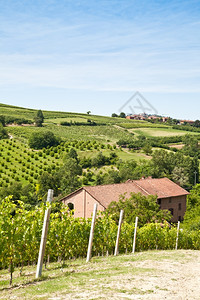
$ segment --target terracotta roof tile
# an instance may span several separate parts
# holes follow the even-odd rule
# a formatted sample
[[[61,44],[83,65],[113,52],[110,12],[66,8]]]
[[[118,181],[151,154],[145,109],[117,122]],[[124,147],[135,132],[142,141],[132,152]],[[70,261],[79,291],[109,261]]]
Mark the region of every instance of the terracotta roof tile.
[[[107,185],[91,186],[86,186],[63,198],[61,201],[66,200],[72,195],[73,195],[82,189],[86,190],[88,193],[106,208],[107,208],[109,204],[113,201],[118,201],[120,196],[121,195],[125,195],[126,199],[130,197],[131,193],[140,193],[145,196],[150,195],[156,195],[160,198],[164,198],[175,197],[189,194],[188,192],[167,178],[156,179],[148,178],[147,179],[135,180],[131,180],[124,183]]]
[[[132,183],[134,182],[127,182],[129,183],[114,184],[110,185],[90,186],[84,187],[84,189],[106,208],[107,208],[109,204],[113,201],[119,201],[120,194],[121,195],[125,195],[126,199],[130,197],[131,193],[141,193],[144,195],[148,195],[148,193],[144,191],[138,186],[134,184]]]
[[[171,179],[165,178],[156,179],[152,179],[146,178],[148,179],[143,179],[135,181],[133,182],[141,188],[148,192],[149,194],[156,195],[160,198],[176,197],[177,196],[187,195],[189,194],[186,190],[182,188],[178,185],[170,180]]]

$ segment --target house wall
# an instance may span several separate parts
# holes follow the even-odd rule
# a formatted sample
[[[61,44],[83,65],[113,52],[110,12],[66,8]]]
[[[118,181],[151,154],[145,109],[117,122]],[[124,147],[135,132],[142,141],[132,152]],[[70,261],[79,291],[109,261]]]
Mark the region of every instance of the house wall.
[[[186,196],[181,196],[168,198],[160,199],[159,198],[158,203],[160,204],[160,208],[162,209],[166,209],[170,210],[173,209],[173,216],[171,220],[173,222],[177,222],[183,220],[184,215],[186,210],[186,202],[187,196],[185,195]],[[159,200],[162,202],[160,203],[159,202]]]
[[[70,204],[71,202],[74,206],[74,216],[78,218],[79,217],[86,218],[90,218],[93,212],[95,202],[96,203],[98,204],[97,210],[98,208],[98,211],[103,211],[105,210],[103,206],[98,203],[91,195],[84,190],[81,190],[76,193],[67,198],[68,199],[61,201],[66,205]]]

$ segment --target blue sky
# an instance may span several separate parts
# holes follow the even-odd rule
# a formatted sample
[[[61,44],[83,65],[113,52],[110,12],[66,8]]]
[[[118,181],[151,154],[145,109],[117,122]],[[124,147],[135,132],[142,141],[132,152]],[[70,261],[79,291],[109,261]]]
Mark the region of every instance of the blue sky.
[[[192,0],[188,1],[116,0],[103,1],[97,0],[90,1],[52,0],[0,0],[0,102],[21,106],[44,109],[83,112],[90,110],[95,114],[109,115],[119,109],[136,91],[140,91],[147,100],[155,107],[159,114],[172,116],[177,118],[200,119],[200,2]],[[125,112],[130,113],[128,106]]]

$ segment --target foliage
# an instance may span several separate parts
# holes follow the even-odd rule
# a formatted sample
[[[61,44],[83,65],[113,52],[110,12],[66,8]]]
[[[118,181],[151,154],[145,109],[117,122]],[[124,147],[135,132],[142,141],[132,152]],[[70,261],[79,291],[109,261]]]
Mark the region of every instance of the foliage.
[[[153,153],[152,158],[150,164],[152,167],[152,176],[156,178],[165,177],[167,176],[171,179],[177,179],[179,176],[179,183],[183,182],[185,186],[189,186],[189,185],[194,183],[194,172],[197,171],[197,179],[198,177],[198,161],[194,158],[190,158],[189,156],[185,156],[183,153],[179,152],[176,153],[168,152],[164,150],[157,150]]]
[[[8,138],[8,136],[7,132],[3,126],[1,122],[0,123],[0,140],[6,138]]]
[[[183,142],[185,144],[181,151],[186,155],[188,155],[192,157],[193,157],[197,155],[198,155],[199,151],[198,140],[197,138],[188,134],[184,137]]]
[[[115,113],[113,113],[111,117],[114,118],[112,117],[116,118],[117,117],[122,118],[126,118],[126,114],[123,112],[122,112],[118,115]]]
[[[198,185],[194,186],[187,198],[187,209],[184,218],[184,226],[189,230],[200,230],[200,184],[196,184]]]
[[[42,127],[43,121],[44,123],[44,119],[43,112],[40,110],[38,110],[36,116],[34,118],[35,126],[38,127]]]
[[[41,205],[32,210],[26,210],[22,201],[13,202],[10,196],[0,202],[0,268],[9,268],[10,275],[10,281],[12,284],[12,275],[13,271],[16,266],[21,266],[21,272],[24,265],[32,263],[36,263],[38,255],[43,223],[44,213],[46,205]],[[57,204],[53,202],[46,249],[44,261],[62,261],[63,264],[66,259],[81,257],[86,257],[91,223],[91,219],[76,218],[68,211],[68,207],[64,206],[59,210],[55,210]],[[139,221],[139,227],[137,233],[136,251],[142,251],[152,249],[175,249],[177,227],[169,227],[168,223],[152,223],[144,224],[144,214],[138,211]],[[117,225],[112,214],[107,212],[98,214],[96,222],[94,234],[93,251],[92,255],[105,255],[106,253],[113,254],[117,232]],[[122,225],[119,247],[119,252],[124,253],[128,251],[132,251],[132,246],[134,230],[134,225],[130,215],[127,215],[125,207],[125,218]],[[200,238],[199,231],[180,230],[179,249],[195,249],[200,250]],[[153,199],[149,199],[143,206],[146,211],[148,205],[153,209],[155,205]],[[149,215],[145,218],[148,220],[153,217]],[[125,220],[128,218],[132,221],[130,223]]]
[[[0,115],[0,122],[3,126],[4,128],[5,126],[5,117],[2,115]]]
[[[143,226],[144,224],[157,221],[158,222],[162,222],[165,220],[170,220],[171,216],[168,210],[160,210],[160,208],[158,204],[157,203],[157,196],[150,195],[148,196],[143,196],[142,194],[138,193],[139,194],[132,193],[130,199],[125,199],[126,195],[124,195],[120,198],[118,202],[111,202],[107,210],[107,214],[112,214],[116,222],[119,218],[119,214],[120,210],[124,210],[124,218],[127,223],[134,223],[136,216],[138,216],[140,220],[140,226]]]
[[[144,144],[143,148],[142,148],[145,154],[147,155],[151,155],[152,153],[152,145],[151,147],[150,143],[146,142],[148,143]]]
[[[59,140],[58,139],[53,133],[54,132],[48,131],[41,131],[37,132],[33,132],[29,139],[29,146],[34,149],[41,149],[49,147],[58,145],[59,144]]]
[[[35,195],[33,186],[30,184],[23,186],[22,183],[18,182],[12,182],[9,187],[4,187],[1,189],[0,190],[0,198],[3,199],[11,195],[12,195],[12,199],[16,204],[18,200],[24,201],[22,202],[27,205],[25,206],[29,209],[30,205],[35,205],[36,203],[36,197]]]

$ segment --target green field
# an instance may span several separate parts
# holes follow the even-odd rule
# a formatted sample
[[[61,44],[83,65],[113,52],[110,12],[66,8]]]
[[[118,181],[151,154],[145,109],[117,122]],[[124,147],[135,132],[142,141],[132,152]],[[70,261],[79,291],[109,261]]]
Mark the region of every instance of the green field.
[[[145,159],[151,159],[151,156],[145,155],[142,149],[137,151],[130,151],[124,148],[116,148],[116,144],[119,140],[136,141],[139,136],[152,137],[179,137],[191,133],[187,131],[171,129],[173,127],[160,124],[154,124],[144,121],[129,120],[120,118],[116,118],[78,113],[63,112],[43,111],[45,117],[43,127],[36,127],[32,125],[23,125],[21,126],[14,124],[5,127],[10,137],[10,140],[0,140],[0,187],[7,187],[11,183],[16,182],[20,182],[24,184],[30,183],[35,186],[42,172],[59,169],[63,162],[63,157],[71,147],[75,148],[80,158],[85,156],[86,157],[94,158],[100,150],[104,155],[108,156],[114,151],[120,160],[125,161],[130,160],[134,160],[138,162]],[[46,130],[53,132],[56,136],[60,138],[62,142],[60,146],[53,148],[46,152],[46,150],[36,151],[29,148],[28,141],[33,132],[47,131]],[[33,120],[37,110],[23,108],[0,104],[0,115],[9,116]],[[62,126],[59,124],[62,122],[71,122],[87,123],[88,118],[92,121],[96,122],[97,126],[82,125]],[[200,135],[197,133],[191,132],[193,135]],[[180,142],[175,140],[174,143]],[[69,144],[65,147],[65,143]],[[157,149],[156,146],[153,150]]]
[[[134,160],[139,161],[143,159],[150,159],[151,157],[152,156],[148,156],[143,153],[139,152],[131,152],[127,150],[122,150],[116,149],[115,152],[119,158],[120,159],[126,161],[130,160]],[[82,157],[91,158],[95,157],[98,153],[98,151],[96,150],[92,150],[90,151],[78,151],[79,156]],[[102,149],[101,151],[103,155],[109,156],[109,155],[112,151]]]
[[[190,133],[187,131],[178,130],[167,127],[168,128],[148,128],[132,129],[128,130],[131,132],[138,135],[142,135],[148,137],[161,137],[178,136],[182,136]],[[193,132],[192,135],[199,135],[199,133],[197,133]]]

